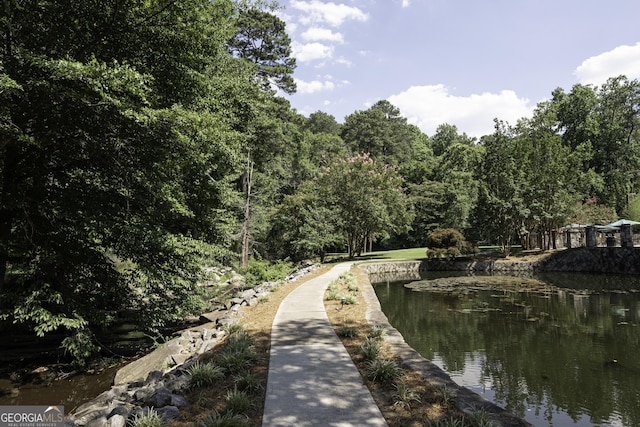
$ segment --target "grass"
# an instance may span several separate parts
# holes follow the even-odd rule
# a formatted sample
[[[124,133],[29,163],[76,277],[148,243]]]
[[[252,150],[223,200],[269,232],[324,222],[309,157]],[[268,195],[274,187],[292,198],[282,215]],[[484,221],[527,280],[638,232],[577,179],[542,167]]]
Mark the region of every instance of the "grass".
[[[196,363],[188,369],[189,379],[189,388],[199,388],[215,384],[218,381],[224,377],[224,369],[210,362],[204,363],[200,363]]]
[[[246,418],[240,415],[231,413],[230,412],[223,415],[215,415],[209,416],[197,425],[201,427],[246,427],[247,425]]]
[[[227,413],[230,413],[238,415],[244,415],[248,412],[252,405],[252,401],[250,396],[244,391],[234,389],[228,391],[226,397],[226,405]]]
[[[131,421],[130,424],[131,427],[167,427],[169,424],[165,418],[160,416],[155,410],[151,409],[145,413],[136,414]]]
[[[369,363],[369,374],[368,376],[370,380],[376,383],[389,383],[399,378],[402,374],[402,370],[395,360],[377,358]]]
[[[379,340],[366,337],[364,343],[360,347],[360,353],[363,357],[365,361],[372,361],[377,360],[379,356],[381,351],[381,345]]]
[[[394,397],[394,406],[398,406],[398,405],[410,407],[413,402],[421,403],[418,393],[410,388],[410,387],[403,383],[399,383],[394,385],[396,392],[393,397]]]

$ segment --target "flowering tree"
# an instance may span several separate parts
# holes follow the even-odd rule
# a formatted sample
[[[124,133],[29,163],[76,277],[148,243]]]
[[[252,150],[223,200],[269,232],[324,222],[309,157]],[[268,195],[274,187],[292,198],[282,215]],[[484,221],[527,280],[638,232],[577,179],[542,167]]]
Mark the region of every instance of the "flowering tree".
[[[345,235],[348,245],[350,257],[361,254],[367,238],[387,237],[389,233],[406,231],[412,219],[413,215],[402,186],[403,180],[394,167],[375,162],[368,154],[359,154],[347,159],[340,159],[322,170],[316,182],[318,192],[330,209],[339,217],[338,228]]]

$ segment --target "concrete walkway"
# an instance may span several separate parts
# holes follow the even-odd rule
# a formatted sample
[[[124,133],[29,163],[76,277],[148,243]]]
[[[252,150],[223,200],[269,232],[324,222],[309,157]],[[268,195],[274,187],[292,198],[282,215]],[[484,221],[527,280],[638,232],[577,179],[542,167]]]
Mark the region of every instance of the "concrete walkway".
[[[346,350],[330,325],[323,303],[324,292],[330,282],[349,270],[352,263],[343,263],[334,267],[328,272],[299,286],[282,301],[274,320],[272,331],[269,370],[262,427],[287,426],[305,427],[316,426],[388,426]]]

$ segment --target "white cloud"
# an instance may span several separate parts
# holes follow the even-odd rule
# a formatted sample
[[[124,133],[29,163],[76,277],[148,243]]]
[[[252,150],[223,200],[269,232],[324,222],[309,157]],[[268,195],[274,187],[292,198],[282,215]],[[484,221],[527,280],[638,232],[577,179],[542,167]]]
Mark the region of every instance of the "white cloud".
[[[530,117],[534,108],[528,99],[519,98],[515,92],[508,90],[504,90],[499,93],[490,93],[474,94],[464,97],[452,95],[449,89],[443,85],[415,86],[411,87],[405,91],[388,98],[389,102],[398,107],[404,116],[428,135],[433,135],[438,126],[445,123],[456,125],[460,133],[464,132],[471,136],[479,137],[493,133],[494,127],[493,119],[497,118],[515,124],[517,120],[523,117]]]
[[[315,43],[302,44],[295,41],[291,43],[293,57],[294,57],[300,62],[306,62],[323,59],[330,58],[332,57],[334,48],[321,43],[313,42]]]
[[[410,0],[402,0],[402,7],[405,8],[410,6]]]
[[[309,41],[328,41],[332,42],[343,43],[344,41],[343,37],[341,33],[335,33],[329,29],[317,27],[311,27],[301,34],[302,38]]]
[[[577,68],[574,73],[580,83],[587,84],[601,85],[609,78],[623,74],[630,79],[640,78],[640,42],[633,46],[622,45],[602,54],[591,57],[582,62]]]
[[[299,79],[295,79],[298,94],[311,94],[324,91],[330,91],[335,88],[335,84],[331,81],[323,81],[315,80],[308,82]]]
[[[300,22],[307,25],[317,23],[325,23],[335,27],[342,25],[345,21],[350,20],[365,21],[368,19],[368,15],[356,7],[349,6],[345,4],[338,4],[331,2],[326,3],[318,0],[304,1],[292,0],[290,4],[291,7],[306,13],[306,15],[299,18]]]

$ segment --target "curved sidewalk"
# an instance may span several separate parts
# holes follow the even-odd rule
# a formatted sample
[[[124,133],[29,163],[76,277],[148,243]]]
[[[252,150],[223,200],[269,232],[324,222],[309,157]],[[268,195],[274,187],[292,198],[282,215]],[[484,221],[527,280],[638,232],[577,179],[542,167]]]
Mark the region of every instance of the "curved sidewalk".
[[[388,426],[346,350],[332,328],[325,311],[323,299],[324,292],[330,282],[349,270],[353,263],[344,263],[336,266],[326,273],[301,285],[287,296],[280,305],[272,326],[269,371],[262,427],[289,426],[303,427],[318,426]]]

